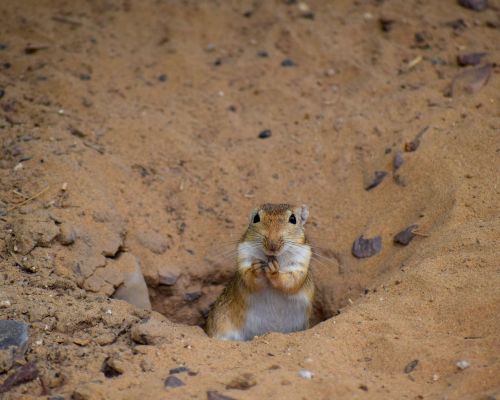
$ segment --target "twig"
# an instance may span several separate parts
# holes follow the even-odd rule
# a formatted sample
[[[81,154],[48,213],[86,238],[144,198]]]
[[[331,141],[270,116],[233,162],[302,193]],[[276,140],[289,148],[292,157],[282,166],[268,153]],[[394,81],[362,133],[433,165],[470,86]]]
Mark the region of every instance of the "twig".
[[[7,209],[6,211],[9,212],[21,206],[22,206],[31,201],[42,195],[44,193],[49,189],[49,185],[42,190],[33,196],[30,197],[20,203],[16,204],[13,206]]]

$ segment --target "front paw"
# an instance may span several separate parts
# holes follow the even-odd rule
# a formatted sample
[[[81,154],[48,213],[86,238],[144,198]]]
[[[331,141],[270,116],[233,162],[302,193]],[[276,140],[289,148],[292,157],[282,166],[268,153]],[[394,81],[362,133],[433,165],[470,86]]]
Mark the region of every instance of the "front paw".
[[[265,269],[266,275],[269,277],[275,277],[278,275],[280,268],[278,261],[275,259],[273,258],[269,260]]]
[[[260,260],[255,260],[252,264],[250,269],[255,276],[259,277],[264,275],[264,269],[265,269],[267,265],[264,261]]]

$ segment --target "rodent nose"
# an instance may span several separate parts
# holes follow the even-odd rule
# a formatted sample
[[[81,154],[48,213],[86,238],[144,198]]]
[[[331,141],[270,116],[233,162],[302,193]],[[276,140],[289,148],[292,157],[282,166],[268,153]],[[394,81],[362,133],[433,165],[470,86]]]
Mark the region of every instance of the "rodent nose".
[[[274,252],[278,251],[280,248],[281,247],[279,242],[274,240],[268,240],[267,247],[269,251]]]

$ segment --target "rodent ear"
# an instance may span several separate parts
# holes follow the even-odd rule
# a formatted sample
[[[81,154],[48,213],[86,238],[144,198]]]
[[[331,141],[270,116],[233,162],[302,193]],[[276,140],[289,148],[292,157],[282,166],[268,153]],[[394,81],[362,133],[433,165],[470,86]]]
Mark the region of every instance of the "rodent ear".
[[[257,208],[255,209],[253,209],[249,217],[249,223],[252,224],[254,223],[254,218],[257,214],[258,216],[259,209]]]
[[[300,214],[301,219],[301,223],[303,226],[306,222],[308,218],[309,214],[309,210],[307,206],[302,204]]]

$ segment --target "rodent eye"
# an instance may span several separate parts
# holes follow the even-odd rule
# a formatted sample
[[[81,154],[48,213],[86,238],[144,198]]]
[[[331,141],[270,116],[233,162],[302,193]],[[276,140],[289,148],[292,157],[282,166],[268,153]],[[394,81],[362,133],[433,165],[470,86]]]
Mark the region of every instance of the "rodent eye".
[[[260,222],[260,217],[258,213],[256,214],[255,215],[253,219],[253,223],[257,223]]]
[[[296,218],[294,214],[290,214],[292,215],[289,218],[289,222],[293,224],[296,224],[297,220],[296,222]]]

